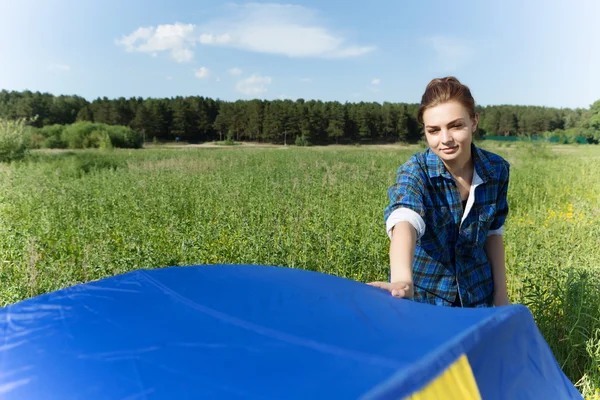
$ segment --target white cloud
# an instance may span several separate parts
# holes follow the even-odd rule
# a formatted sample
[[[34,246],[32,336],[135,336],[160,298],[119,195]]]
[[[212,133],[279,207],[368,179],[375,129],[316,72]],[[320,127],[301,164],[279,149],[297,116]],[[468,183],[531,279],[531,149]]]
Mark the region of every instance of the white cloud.
[[[254,74],[249,77],[241,80],[236,84],[236,89],[241,93],[247,96],[257,96],[267,92],[268,90],[268,85],[270,85],[272,81],[271,77],[266,76],[264,77],[259,74]]]
[[[280,94],[277,98],[280,100],[291,100],[291,97],[287,95],[283,94]]]
[[[429,38],[430,45],[431,44],[436,55],[435,65],[437,69],[448,72],[454,71],[466,64],[473,58],[473,51],[467,44],[460,40],[448,37],[440,36]]]
[[[226,18],[211,23],[204,27],[201,37],[206,38],[227,38],[227,40],[204,40],[203,44],[228,46],[254,52],[282,55],[290,57],[314,57],[335,58],[360,56],[374,50],[372,46],[349,45],[345,43],[345,39],[328,28],[320,21],[316,12],[304,6],[275,4],[251,4],[229,6],[230,15]]]
[[[203,66],[201,67],[195,71],[195,76],[198,78],[204,78],[208,77],[210,72],[209,69]]]
[[[178,62],[183,63],[191,61],[193,58],[193,52],[188,49],[174,49],[170,52],[174,60]]]
[[[225,46],[247,51],[293,57],[340,58],[361,56],[374,50],[373,46],[348,44],[343,36],[325,25],[314,10],[298,5],[264,4],[251,3],[242,5],[230,5],[226,7],[227,17],[212,21],[199,27],[193,24],[174,23],[140,28],[114,42],[129,52],[139,52],[154,55],[167,51],[176,62],[190,62],[194,55],[193,50],[197,44],[209,46]]]
[[[48,66],[48,69],[55,71],[61,71],[65,72],[70,71],[71,67],[69,65],[61,64],[54,64]]]
[[[228,69],[229,74],[233,75],[234,76],[238,76],[242,74],[244,72],[239,68],[235,67]]]
[[[196,44],[197,39],[195,36],[195,25],[191,24],[183,24],[178,22],[174,24],[157,25],[159,27],[141,27],[129,35],[125,35],[120,39],[115,40],[115,44],[122,47],[128,52],[134,52],[147,53],[154,57],[160,52],[169,52],[170,56],[177,62],[190,62],[193,58],[193,51],[191,50]]]
[[[201,34],[199,38],[199,42],[202,44],[227,44],[231,40],[230,36],[226,33],[222,35],[205,34]]]
[[[312,81],[312,79],[307,77],[308,78],[302,78],[301,81],[307,83],[313,82]]]
[[[379,78],[373,78],[370,83],[366,88],[369,91],[374,93],[378,93],[382,91],[381,90],[379,86],[381,83],[381,79]]]
[[[170,80],[169,81],[173,79],[171,76],[167,76],[166,79],[166,80]]]

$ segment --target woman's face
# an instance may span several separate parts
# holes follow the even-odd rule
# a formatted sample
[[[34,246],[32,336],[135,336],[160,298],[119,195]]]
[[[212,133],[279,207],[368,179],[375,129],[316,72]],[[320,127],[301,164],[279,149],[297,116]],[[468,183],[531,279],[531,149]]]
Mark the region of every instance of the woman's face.
[[[463,105],[456,101],[451,101],[426,109],[423,114],[423,120],[425,127],[425,133],[428,144],[432,151],[440,157],[445,162],[462,164],[469,160],[473,132],[477,129],[478,115],[471,119],[467,110]]]

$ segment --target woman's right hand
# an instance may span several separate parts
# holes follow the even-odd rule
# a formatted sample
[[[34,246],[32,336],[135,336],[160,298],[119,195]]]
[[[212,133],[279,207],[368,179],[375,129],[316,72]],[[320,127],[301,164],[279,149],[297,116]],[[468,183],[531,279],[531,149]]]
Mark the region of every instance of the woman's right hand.
[[[377,287],[386,290],[390,292],[392,296],[400,298],[405,298],[409,299],[413,297],[414,293],[414,289],[413,282],[402,281],[394,282],[383,282],[378,281],[366,283],[369,285]]]

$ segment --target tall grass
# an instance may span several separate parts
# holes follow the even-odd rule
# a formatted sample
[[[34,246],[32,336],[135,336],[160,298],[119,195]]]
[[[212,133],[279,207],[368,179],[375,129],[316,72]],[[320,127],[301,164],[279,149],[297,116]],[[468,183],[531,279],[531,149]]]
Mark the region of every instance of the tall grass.
[[[600,166],[600,148],[569,146],[553,149],[547,145],[531,144],[518,147],[512,151],[500,152],[513,163],[510,193],[511,213],[506,234],[508,270],[513,299],[528,306],[534,315],[537,323],[566,374],[591,396],[591,388],[600,388],[600,174],[596,172]]]
[[[383,209],[387,203],[386,188],[392,183],[398,166],[419,149],[401,150],[357,148],[295,148],[247,149],[236,146],[226,149],[178,150],[171,149],[92,151],[76,151],[59,154],[36,154],[22,162],[0,168],[0,306],[70,285],[137,269],[178,265],[224,263],[251,263],[277,265],[321,271],[363,281],[387,278],[389,241],[383,229]],[[506,227],[507,260],[511,300],[527,304],[566,374],[590,397],[600,385],[600,179],[600,149],[568,146],[563,151],[521,145],[496,149],[511,162],[510,213]]]

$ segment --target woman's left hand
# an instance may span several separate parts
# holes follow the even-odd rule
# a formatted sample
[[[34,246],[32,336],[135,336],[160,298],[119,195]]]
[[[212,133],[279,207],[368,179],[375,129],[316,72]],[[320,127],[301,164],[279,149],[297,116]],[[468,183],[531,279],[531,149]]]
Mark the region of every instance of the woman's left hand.
[[[407,282],[403,281],[395,282],[383,282],[377,281],[367,283],[368,285],[380,288],[386,290],[390,292],[392,296],[400,298],[412,298],[414,294],[413,282],[409,281]]]

